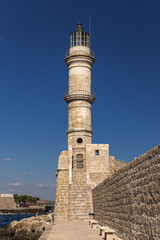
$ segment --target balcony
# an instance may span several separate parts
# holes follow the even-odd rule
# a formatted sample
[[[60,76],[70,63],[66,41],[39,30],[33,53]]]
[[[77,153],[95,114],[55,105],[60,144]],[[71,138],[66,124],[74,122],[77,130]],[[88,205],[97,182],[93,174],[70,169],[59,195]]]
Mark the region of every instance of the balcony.
[[[65,88],[64,91],[64,100],[68,103],[75,100],[84,100],[90,102],[88,103],[93,103],[95,101],[96,97],[96,90],[95,88],[91,88],[91,92],[92,93],[88,92],[88,90],[84,88],[85,89],[78,89],[71,92],[70,93],[68,88]]]

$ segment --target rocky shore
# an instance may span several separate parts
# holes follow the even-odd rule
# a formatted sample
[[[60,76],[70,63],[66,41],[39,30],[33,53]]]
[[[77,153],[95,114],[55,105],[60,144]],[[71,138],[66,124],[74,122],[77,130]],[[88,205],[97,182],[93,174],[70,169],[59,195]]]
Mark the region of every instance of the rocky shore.
[[[41,235],[45,230],[48,224],[52,222],[52,215],[51,213],[47,215],[36,216],[28,218],[25,218],[20,221],[14,221],[9,224],[9,225],[4,227],[0,229],[0,239],[7,240],[38,240]]]

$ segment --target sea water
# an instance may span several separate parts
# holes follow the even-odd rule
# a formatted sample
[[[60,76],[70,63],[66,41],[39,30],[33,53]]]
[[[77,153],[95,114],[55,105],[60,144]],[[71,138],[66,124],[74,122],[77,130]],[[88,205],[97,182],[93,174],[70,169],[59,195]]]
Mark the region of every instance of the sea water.
[[[13,221],[19,221],[24,218],[28,218],[37,215],[35,214],[0,214],[0,228],[5,226],[9,224]]]

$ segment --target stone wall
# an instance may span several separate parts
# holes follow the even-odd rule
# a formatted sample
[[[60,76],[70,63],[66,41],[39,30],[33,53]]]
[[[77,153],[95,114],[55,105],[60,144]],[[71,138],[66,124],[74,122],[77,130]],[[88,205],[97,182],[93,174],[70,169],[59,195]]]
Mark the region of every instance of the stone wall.
[[[111,175],[122,166],[127,163],[117,160],[115,165],[115,156],[109,156],[109,144],[86,144],[85,146],[75,147],[71,145],[68,146],[68,151],[62,151],[59,157],[58,166],[56,195],[55,208],[54,212],[55,214],[55,219],[75,221],[80,220],[85,220],[89,219],[89,213],[93,212],[92,199],[92,189]],[[74,164],[75,156],[79,153],[83,154],[84,158],[83,161],[84,167],[81,169],[76,168],[76,164]]]
[[[69,216],[68,220],[71,221],[87,221],[89,218],[89,213],[91,213],[93,212],[92,201],[92,190],[91,192],[92,187],[90,183],[87,183],[87,173],[83,170],[85,169],[73,169],[72,176],[72,184],[69,184]]]
[[[118,159],[114,159],[114,165],[115,171],[116,171],[125,166],[127,163]]]
[[[160,144],[158,146],[136,159],[119,170],[110,177],[105,180],[92,190],[93,203],[93,207],[95,215],[95,219],[99,222],[100,225],[105,225],[109,226],[115,230],[117,235],[124,240],[156,240],[160,239]]]
[[[60,220],[64,220],[68,219],[68,170],[60,170],[58,173],[57,185],[56,192],[55,208],[54,215],[55,213],[55,218]]]
[[[0,194],[0,209],[11,209],[16,207],[16,206],[13,194]]]
[[[107,144],[86,144],[86,171],[90,173],[93,172],[106,172],[108,170],[109,172],[109,145]]]
[[[64,220],[68,219],[68,183],[69,179],[68,164],[68,152],[66,151],[62,151],[59,157],[58,165],[57,182],[56,193],[55,206],[54,215],[55,213],[55,218],[60,220]]]

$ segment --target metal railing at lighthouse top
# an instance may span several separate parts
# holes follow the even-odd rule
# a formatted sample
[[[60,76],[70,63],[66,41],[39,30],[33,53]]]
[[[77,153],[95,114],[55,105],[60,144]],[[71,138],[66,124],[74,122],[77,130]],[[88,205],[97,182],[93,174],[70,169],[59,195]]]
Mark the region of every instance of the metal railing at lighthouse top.
[[[71,91],[70,92],[69,88],[64,88],[64,98],[66,102],[72,101],[76,99],[88,100],[88,101],[92,103],[93,102],[95,101],[96,97],[96,89],[92,87],[91,86],[91,91],[89,92],[87,88],[83,87],[84,88],[79,88],[75,90]]]
[[[81,89],[78,89],[71,92],[70,93],[69,88],[64,88],[64,97],[70,95],[90,95],[95,97],[96,99],[96,89],[92,87],[91,88],[91,92],[88,91],[86,87],[86,90],[85,88]]]

